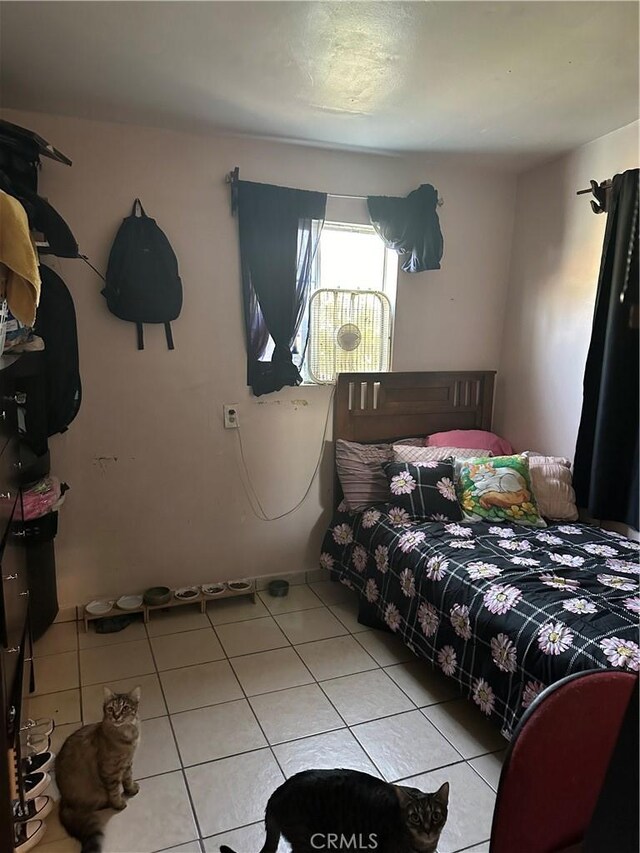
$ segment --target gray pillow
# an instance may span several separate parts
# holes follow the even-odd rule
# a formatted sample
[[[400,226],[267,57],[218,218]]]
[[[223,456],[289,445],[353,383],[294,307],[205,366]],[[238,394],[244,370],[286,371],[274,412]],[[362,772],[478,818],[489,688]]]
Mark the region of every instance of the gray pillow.
[[[358,511],[376,503],[388,502],[391,498],[388,481],[382,466],[387,463],[393,461],[393,447],[389,444],[363,444],[337,439],[335,451],[337,472],[342,488],[345,501],[349,509]],[[423,443],[423,439],[418,438],[405,440],[395,444],[409,444],[420,447]]]

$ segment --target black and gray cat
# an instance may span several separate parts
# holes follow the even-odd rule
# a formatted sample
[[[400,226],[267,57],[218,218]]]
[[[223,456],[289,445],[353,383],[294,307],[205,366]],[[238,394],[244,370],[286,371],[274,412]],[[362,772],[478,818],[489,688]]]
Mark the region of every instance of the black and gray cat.
[[[266,840],[260,853],[276,853],[281,834],[290,843],[293,853],[315,853],[319,850],[343,850],[374,851],[378,853],[435,853],[440,835],[447,818],[449,784],[445,783],[434,793],[424,793],[414,788],[391,784],[365,773],[353,770],[336,769],[332,770],[306,770],[291,777],[274,792],[268,801],[265,814]],[[221,846],[220,853],[235,853],[229,847]]]
[[[140,723],[138,715],[140,688],[136,688],[129,693],[115,693],[105,686],[104,691],[103,720],[99,723],[87,725],[70,735],[61,748],[55,763],[56,780],[61,796],[59,817],[69,835],[81,841],[82,853],[99,853],[102,847],[104,817],[98,814],[100,810],[108,808],[123,810],[127,804],[123,795],[132,796],[138,793],[139,787],[132,777],[132,763],[140,737]]]

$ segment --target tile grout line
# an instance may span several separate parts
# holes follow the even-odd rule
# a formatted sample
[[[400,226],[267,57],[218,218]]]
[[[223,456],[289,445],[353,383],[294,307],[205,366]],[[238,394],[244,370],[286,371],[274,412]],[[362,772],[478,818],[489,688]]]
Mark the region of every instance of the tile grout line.
[[[343,716],[322,687],[322,682],[318,681],[318,680],[309,669],[297,651],[297,646],[304,645],[314,642],[320,642],[323,640],[314,640],[296,644],[294,644],[289,640],[289,645],[296,653],[302,664],[309,673],[313,680],[312,683],[318,686],[340,719],[344,722],[344,726],[356,740],[378,772],[384,777],[384,775],[371,756],[358,740],[352,730],[352,726],[347,723]],[[216,636],[225,655],[225,658],[230,665],[239,684],[241,690],[244,696],[247,700],[255,717],[256,715],[250,700],[254,697],[249,697],[239,679],[233,666],[232,660],[239,657],[247,657],[253,654],[260,654],[264,652],[255,652],[244,655],[237,655],[232,657],[234,658],[229,657],[220,638],[216,631]],[[348,628],[348,635],[338,635],[341,636],[350,636],[354,638],[358,644],[371,659],[375,663],[375,667],[372,669],[360,671],[363,672],[369,672],[376,671],[378,669],[384,672],[384,668],[368,651],[357,639]],[[462,760],[466,760],[454,745],[428,718],[424,713],[423,716],[438,732],[456,752],[460,755]],[[401,713],[410,713],[415,710],[422,711],[416,704],[402,689],[399,685],[396,685],[412,704],[414,706],[410,711],[400,712]],[[378,717],[372,719],[355,725],[360,725],[380,719],[386,719],[399,714],[390,714]],[[291,689],[295,689],[295,687],[291,687],[287,688],[281,688],[276,691],[267,691],[266,693],[256,694],[254,696],[264,695],[268,695],[271,693],[280,692]],[[256,721],[269,747],[272,747],[259,721],[256,717]],[[284,741],[281,743],[293,742],[304,739],[306,737],[310,737],[315,735],[308,735],[298,738],[294,738],[288,741]],[[223,703],[215,703],[215,705],[211,705],[199,706],[202,707],[213,707],[237,700],[228,700]],[[335,678],[347,677],[360,673],[352,673],[342,676],[335,676]],[[273,649],[267,649],[262,651],[276,651],[280,648],[286,648],[286,646]],[[195,709],[188,709],[177,713],[187,713],[192,710],[198,710],[197,708]],[[236,753],[236,755],[244,754],[255,750],[248,750],[243,753]],[[330,731],[337,731],[342,730],[342,726],[341,728],[327,730]],[[280,768],[282,771],[282,769],[274,753],[274,757]],[[326,639],[335,639],[338,637],[323,638]],[[304,611],[290,611],[293,612],[306,612]],[[397,662],[388,666],[397,665]],[[326,732],[315,733],[317,734],[328,733]],[[295,685],[298,686],[309,686],[307,685]],[[320,609],[318,608],[307,608],[310,609]],[[158,669],[158,675],[160,675],[160,671]],[[329,609],[328,608],[325,604],[325,609]],[[212,626],[214,630],[215,633],[215,626]],[[244,620],[248,622],[253,620]],[[328,681],[333,679],[324,679]],[[188,765],[191,766],[199,766],[197,765]],[[208,762],[200,762],[204,763]]]
[[[468,759],[464,757],[460,751],[453,742],[428,716],[425,712],[425,708],[433,707],[435,705],[442,705],[452,701],[457,701],[459,697],[453,697],[452,699],[444,700],[424,706],[418,706],[416,702],[406,693],[400,685],[386,673],[386,667],[379,663],[379,666],[388,676],[398,688],[414,705],[418,711],[422,713],[425,718],[438,732],[457,753],[462,756],[463,760],[467,762],[483,756],[502,751],[502,749],[488,751],[472,757]],[[387,667],[401,665],[404,663],[410,663],[416,660],[421,660],[416,656],[408,661],[403,661],[387,664]],[[351,631],[350,633],[367,654],[370,654],[366,648]],[[486,784],[490,784],[473,768],[472,768]],[[393,714],[373,719],[384,719],[394,715]],[[368,721],[363,721],[363,723],[355,724],[353,725],[361,725]],[[367,633],[365,632],[357,632],[360,633]],[[399,712],[402,713],[409,713],[407,712]]]
[[[490,782],[482,776],[480,772],[470,763],[476,759],[485,756],[477,756],[471,759],[464,759],[470,768],[493,792],[493,793],[497,795],[497,790],[493,788]],[[491,752],[486,754],[492,754]],[[477,843],[482,843],[481,841]]]
[[[258,726],[276,764],[285,781],[288,778],[276,755],[272,745],[269,740],[260,722],[242,683],[233,669],[232,665],[230,664],[244,697]]]
[[[425,712],[424,708],[420,708],[419,710],[428,721],[439,733],[454,749],[461,754],[450,738],[441,730],[435,722],[431,720]],[[498,752],[507,747],[501,747],[500,749],[494,750],[490,750],[477,756],[473,756],[468,759],[463,757],[465,761],[469,761],[494,752]],[[450,700],[454,702],[459,700]],[[424,706],[427,708],[433,706]],[[445,704],[444,702],[439,704]]]
[[[250,698],[245,689],[231,661],[231,658],[227,656],[227,661],[239,685],[245,700],[249,706],[259,728],[266,742],[276,764],[282,775],[285,780],[288,778],[264,730],[251,703]],[[309,674],[315,684],[315,678],[303,661],[298,656],[304,668]],[[290,642],[287,637],[285,637],[289,643],[289,647],[293,648],[295,654],[295,647]],[[218,638],[226,655],[226,651],[219,637]],[[276,651],[277,649],[265,650],[266,651]],[[289,611],[292,612],[304,612],[302,611]],[[281,690],[290,689],[292,688],[284,688]],[[258,695],[267,695],[265,694],[255,694]],[[236,656],[240,658],[245,656]],[[282,692],[280,691],[271,691],[274,692]],[[308,686],[306,685],[298,685],[301,686]],[[277,626],[282,630],[279,625]]]
[[[81,667],[80,644],[78,629],[80,623],[76,622],[76,638],[77,654],[78,676],[79,709],[80,720],[80,724],[84,725],[84,710],[82,690],[82,676]]]
[[[223,650],[227,662],[239,687],[245,702],[246,702],[265,741],[266,746],[269,750],[274,761],[277,767],[285,780],[288,779],[286,775],[260,722],[245,690],[235,670],[220,638],[212,623],[212,627],[220,645]],[[256,752],[264,750],[264,745],[254,750],[249,750],[245,753],[237,753],[227,756],[223,756],[216,760],[221,760],[250,752]],[[200,835],[198,836],[203,844],[204,839],[198,818],[196,815],[197,824]],[[178,747],[178,753],[180,762],[184,774],[185,772],[182,756]],[[185,773],[185,780],[188,788],[188,781]],[[238,700],[228,700],[231,701],[240,701]],[[172,729],[173,732],[173,724]],[[175,738],[175,730],[174,735]]]
[[[299,613],[322,608],[329,610],[329,605],[325,604],[318,596],[318,605],[314,604],[313,607],[305,607],[286,611],[279,613],[274,613],[268,609],[267,605],[261,600],[267,611],[267,613],[245,619],[238,619],[216,625],[212,622],[207,608],[205,614],[210,626],[214,631],[218,627],[246,622],[252,622],[258,619],[271,617],[275,621],[275,616],[284,616],[295,613]],[[146,639],[150,641],[157,638],[177,634],[189,633],[199,630],[207,630],[208,626],[201,626],[197,628],[188,628],[156,635],[150,635],[148,631],[148,626],[144,623],[139,621],[131,624],[141,624],[145,627]],[[77,629],[78,637],[78,650],[83,651],[96,648],[104,648],[121,645],[133,642],[140,642],[140,639],[134,640],[123,639],[120,643],[105,643],[104,645],[98,644],[83,649],[79,647],[79,629]],[[49,657],[56,654],[63,654],[66,652],[56,652],[42,656]],[[79,626],[82,620],[77,620],[75,625]],[[347,631],[349,631],[348,627],[344,626]],[[305,586],[302,583],[298,586]],[[339,617],[335,617],[340,621]]]
[[[381,778],[384,779],[384,774],[370,755],[352,731],[350,726],[345,721],[345,725],[348,732],[362,750],[378,773],[380,773]],[[314,683],[318,686],[338,715],[344,722],[344,718],[329,697],[322,688],[320,682],[318,682],[312,672],[311,674],[314,679]],[[294,646],[294,651],[297,655],[304,666],[306,666],[303,660],[297,651],[296,647]],[[369,672],[373,670],[365,670]]]
[[[245,698],[249,705],[259,727],[270,749],[274,759],[284,778],[286,779],[288,778],[284,771],[284,770],[277,757],[273,748],[262,727],[253,707],[251,703],[250,698],[246,692],[244,687],[239,679],[231,661],[231,657],[227,656],[227,660],[232,669],[237,680],[240,686],[241,691],[242,691]],[[298,652],[295,645],[289,641],[289,645],[293,650],[300,662],[303,667],[309,674],[313,680],[311,683],[319,687],[322,693],[326,696],[325,691],[321,687],[318,681],[314,675],[304,661]],[[328,696],[327,697],[326,697],[329,703],[334,709],[339,718],[345,723],[345,727],[358,743],[371,762],[374,767],[375,767],[377,771],[381,773],[381,777],[384,778],[384,774],[382,774],[380,770],[376,764],[363,747],[359,743],[351,731],[350,727],[348,725],[338,710],[333,704]],[[218,636],[218,639],[226,655],[226,650],[220,638],[216,631],[216,636]],[[328,606],[323,602],[325,609],[330,613]],[[350,631],[346,636],[353,636]],[[333,731],[339,731],[343,729],[334,729]],[[289,611],[292,612],[304,612],[302,611]],[[283,690],[288,689],[294,689],[292,688],[283,688]],[[272,692],[282,692],[280,691],[269,691]],[[289,742],[293,742],[291,741],[284,741],[284,743]],[[243,656],[239,655],[238,657],[244,657],[247,655]],[[374,664],[375,662],[377,667],[378,665],[374,659]],[[315,735],[309,735],[306,737],[310,737]],[[265,694],[255,694],[258,695],[267,695]],[[275,622],[275,618],[272,615],[272,617]],[[253,654],[258,654],[261,652],[257,652]],[[306,685],[297,685],[300,686],[308,686]],[[211,626],[214,628],[215,632],[215,626]],[[338,618],[335,615],[334,618]],[[315,609],[314,607],[310,609]],[[281,627],[278,625],[279,629]],[[344,634],[340,636],[345,636]],[[331,639],[330,637],[326,639]],[[349,630],[347,627],[347,631]],[[297,644],[300,645],[302,644]],[[268,651],[270,650],[265,650]],[[276,650],[271,650],[274,651]],[[323,733],[318,733],[321,734]],[[299,738],[302,739],[304,738]],[[300,739],[295,739],[298,740]]]
[[[467,853],[467,851],[473,851],[477,847],[482,844],[486,844],[486,843],[490,842],[490,838],[477,842],[473,844],[463,848],[459,848],[452,853]]]
[[[327,604],[318,597],[319,604],[312,607],[308,607],[286,611],[281,613],[274,613],[269,610],[267,606],[262,602],[267,610],[266,614],[245,619],[233,620],[216,626],[212,621],[208,609],[205,614],[209,622],[210,627],[215,631],[218,628],[226,625],[237,624],[245,622],[252,622],[262,618],[271,618],[276,621],[275,616],[284,616],[295,613],[299,613],[324,608],[330,612],[330,606],[336,606]],[[142,624],[145,628],[146,638],[149,642],[160,637],[193,632],[199,630],[207,630],[207,626],[196,628],[189,628],[151,636],[148,630],[148,626],[141,622],[131,624]],[[84,651],[96,648],[104,648],[121,645],[134,642],[140,642],[141,640],[130,640],[124,639],[118,643],[97,644],[83,649],[79,647],[79,628],[78,631],[78,643],[79,651]],[[341,623],[349,635],[353,635],[349,627],[342,622],[335,614],[330,614]],[[357,633],[364,633],[370,632],[373,630],[368,628]],[[310,642],[317,642],[322,640],[309,640],[299,644]],[[81,622],[77,621],[75,625],[79,626]],[[56,652],[55,654],[63,654],[66,652]],[[332,639],[332,637],[328,637],[320,639]]]
[[[280,743],[294,743],[301,740],[323,734],[329,733],[333,731],[343,731],[345,728],[355,738],[351,727],[326,693],[320,681],[311,673],[295,647],[297,646],[315,642],[321,642],[326,639],[337,639],[337,637],[329,637],[318,640],[310,640],[295,644],[285,635],[285,638],[288,642],[288,646],[292,648],[301,662],[303,666],[309,673],[312,679],[311,683],[320,687],[323,694],[340,719],[344,722],[344,726],[336,729],[330,729],[324,732],[319,732],[288,740],[282,741]],[[232,660],[227,653],[216,631],[216,626],[211,623],[209,618],[209,621],[224,654],[224,658],[219,660],[226,660],[230,665],[237,682],[244,697],[248,702],[257,724],[264,737],[268,747],[270,749],[279,768],[284,776],[284,772],[277,758],[262,726],[256,715],[251,702],[251,698],[256,698],[248,695],[238,678],[233,667]],[[168,672],[172,670],[159,670],[151,642],[152,638],[148,636],[148,640],[155,669],[155,673],[158,680],[167,712],[167,716],[171,717],[168,707],[161,679],[161,672]],[[337,635],[340,636],[353,636],[358,644],[372,659],[376,665],[374,669],[362,671],[364,672],[374,672],[378,669],[382,670],[387,675],[385,667],[380,663],[371,655],[363,644],[358,641],[353,632],[343,623],[342,623],[347,631],[347,635]],[[414,707],[409,711],[399,712],[402,713],[410,713],[414,710],[423,711],[423,707],[427,708],[432,706],[418,706],[416,702],[404,691],[402,687],[389,676],[390,679],[393,683]],[[467,763],[480,757],[501,751],[502,750],[493,750],[467,759],[461,756],[462,760],[458,762],[453,762],[454,764]],[[455,746],[439,728],[428,718],[426,714],[422,714],[425,718],[452,747],[458,752]],[[171,726],[181,767],[184,772],[184,766],[173,727]],[[267,691],[266,693],[256,694],[256,696],[267,695],[270,693],[281,692],[285,690],[294,689],[298,686],[306,686],[304,685],[296,685],[292,688],[280,688],[275,691]],[[380,719],[386,719],[392,716],[396,716],[399,714],[388,714],[381,717],[377,717],[370,721],[363,721],[354,725],[360,725]],[[266,649],[259,652],[252,652],[245,655],[236,655],[233,657],[247,657],[256,654],[260,654],[267,651],[275,651],[278,649]],[[360,747],[376,769],[380,772],[375,762],[355,737]],[[360,673],[350,673],[343,676],[335,676],[324,681],[336,680],[342,678],[346,678]],[[189,629],[186,631],[179,631],[168,634],[160,634],[159,637],[166,636],[171,636],[178,633],[189,633],[193,630],[199,629]],[[319,607],[307,608],[300,610],[287,611],[289,613],[296,613],[304,612],[315,609],[320,609],[320,605]],[[200,707],[214,707],[218,705],[228,704],[230,702],[239,700],[228,700],[222,703],[216,703],[213,705],[206,705]],[[269,615],[278,626],[281,631],[283,631],[275,618],[275,615],[288,615],[286,614],[274,614],[269,611]],[[472,767],[476,775],[486,784],[491,787],[487,781],[480,775],[476,769]],[[231,757],[238,755],[246,754],[255,750],[247,750],[246,752],[240,753],[236,753],[230,756],[222,756],[222,758]],[[254,621],[252,620],[238,620],[234,623],[222,623],[225,624],[241,624],[244,622]],[[403,661],[388,663],[386,666],[396,666],[403,663]],[[432,705],[445,704],[452,699],[447,700],[442,700],[441,702],[431,703]],[[187,713],[192,710],[199,710],[197,709],[187,709],[184,711],[180,711],[175,713]],[[323,609],[328,610],[330,606],[322,602]],[[174,670],[188,668],[188,666],[173,667]],[[197,822],[197,815],[192,801],[191,803]],[[82,686],[80,683],[79,687],[80,697],[82,694]],[[340,622],[341,620],[333,614],[331,614]],[[110,644],[116,646],[122,644],[116,643]],[[78,642],[78,658],[80,650]],[[216,661],[207,661],[206,663],[212,663]],[[158,719],[156,717],[147,719]],[[286,646],[278,648],[288,648]],[[422,771],[427,773],[432,771]],[[196,663],[194,666],[201,665]],[[198,765],[188,765],[191,766],[200,766]],[[361,634],[366,632],[357,632]],[[276,747],[281,744],[275,744]],[[205,764],[210,762],[201,762]],[[64,692],[62,691],[53,691],[56,692]],[[152,774],[155,775],[163,775],[161,774]],[[449,765],[441,765],[444,766],[451,766]],[[143,777],[146,778],[153,778],[151,777]],[[207,611],[207,618],[209,616]]]
[[[203,853],[202,839],[197,837],[187,842],[181,842],[177,845],[173,845],[170,847],[161,848],[152,852],[155,853],[167,853],[167,851],[172,851],[185,845],[190,844],[194,842],[197,843],[200,849],[200,853]]]
[[[424,709],[439,704],[445,704],[449,701],[455,701],[455,699],[446,700],[426,706],[418,706],[416,702],[403,690],[401,686],[391,679],[394,684],[406,697],[409,702],[411,702],[415,709],[421,711],[429,723],[434,726],[440,735],[461,755],[462,755],[454,744],[447,736],[428,716],[424,711]],[[350,731],[352,726],[345,720],[345,719],[334,704],[322,686],[323,682],[316,679],[312,672],[310,674],[313,679],[313,683],[318,685],[329,702],[345,725]],[[153,652],[151,644],[151,638],[149,638],[150,649],[156,670],[156,677],[160,680],[161,672],[168,672],[188,668],[190,666],[175,667],[168,670],[159,670],[157,667],[157,661]],[[225,657],[217,660],[227,660],[230,664],[237,681],[239,681],[233,667],[232,660],[226,652],[215,630],[215,626],[211,626],[213,629]],[[238,701],[236,700],[225,700],[225,702],[219,703],[214,703],[210,705],[197,706],[196,708],[191,708],[175,712],[176,714],[180,713],[184,713],[206,707],[214,707],[218,705],[226,704],[231,701]],[[354,723],[353,726],[360,725],[380,719],[386,719],[398,714],[386,714],[380,717],[375,717],[370,720],[364,720],[359,723]],[[490,750],[481,754],[467,759],[462,756],[466,762],[502,750]],[[333,680],[337,680],[359,674],[360,673],[352,673],[342,676],[335,676],[332,678],[323,680],[324,682]],[[82,694],[82,686],[94,686],[92,685],[85,685],[79,684],[79,695],[81,706],[81,721],[83,717]],[[282,692],[283,690],[294,689],[289,687],[290,688],[280,688],[276,691],[266,691],[265,693],[255,694],[256,696],[261,695],[267,695],[274,692]],[[387,674],[385,667],[370,655],[376,664],[378,668]],[[294,650],[297,645],[304,645],[310,642],[320,642],[323,640],[316,640],[305,643],[294,644],[289,640],[289,644]],[[251,704],[249,696],[241,685],[239,685],[244,696],[248,699],[250,704]],[[161,688],[163,696],[165,700],[167,715],[170,715],[163,688]],[[173,632],[173,634],[158,635],[161,636],[172,636],[176,633],[189,633],[192,631],[185,631],[183,632]],[[249,656],[252,654],[259,654],[263,652],[258,652],[254,653],[249,653],[249,655],[238,655],[233,657],[244,657]],[[361,643],[357,643],[364,649],[365,653],[369,654],[366,648]],[[64,691],[52,691],[52,694],[40,694],[43,695],[51,695],[58,692],[66,692]],[[396,663],[387,664],[387,666],[395,666],[400,664]],[[147,718],[148,719],[153,719],[163,715],[156,715],[158,716]],[[274,651],[278,649],[267,649],[263,651]],[[203,664],[217,662],[216,661],[207,661]],[[303,738],[293,738],[292,741],[299,740]],[[301,661],[304,667],[309,671],[303,661]],[[375,671],[375,667],[373,670],[366,670],[361,672]],[[314,609],[321,609],[319,608],[307,608],[307,610]],[[349,636],[353,636],[352,632],[349,631]],[[290,611],[293,612],[307,612],[305,611]],[[334,731],[340,729],[332,729],[328,731]],[[202,664],[195,664],[193,666],[204,665]],[[335,637],[333,638],[323,638],[326,639],[336,639]],[[254,621],[252,620],[240,620],[243,621]],[[121,644],[110,644],[114,646]],[[80,651],[78,644],[78,655]],[[144,673],[145,676],[151,673]],[[103,682],[96,682],[97,685]],[[407,711],[398,713],[408,713]],[[305,685],[296,685],[300,687]],[[227,623],[231,625],[235,623]],[[286,647],[278,647],[280,648],[287,648]],[[130,676],[133,678],[137,676]]]
[[[285,780],[287,778],[263,729],[257,717],[244,688],[233,667],[233,666],[220,637],[217,632],[215,626],[211,623],[212,630],[225,656],[223,659],[227,662],[242,694],[250,709],[254,717],[272,757]],[[203,847],[204,841],[204,837],[198,814],[194,804],[188,780],[184,763],[170,713],[168,713],[171,728],[181,768],[198,832],[200,846]],[[160,670],[157,669],[157,662],[152,648],[152,655],[156,669],[157,675],[160,682],[162,694],[168,711],[168,705],[164,691],[160,674]],[[225,758],[231,758],[239,755],[263,750],[266,747],[262,746],[254,750],[248,750],[244,753],[236,753],[213,760],[221,760]],[[235,701],[240,700],[228,700],[228,702]],[[202,764],[211,763],[209,762],[203,762]],[[226,702],[217,704],[228,704]],[[215,707],[213,706],[202,706],[205,707]],[[227,623],[230,624],[239,624],[237,623]],[[188,765],[191,766],[200,766],[198,765]]]
[[[415,710],[422,712],[427,708],[437,705],[444,704],[451,701],[455,701],[455,699],[442,700],[438,702],[434,702],[430,705],[420,706],[405,691],[386,671],[387,667],[402,665],[402,661],[388,663],[385,667],[374,658],[348,627],[334,614],[331,614],[346,628],[347,634],[333,637],[322,638],[319,640],[310,640],[295,644],[285,635],[288,645],[274,649],[267,649],[256,652],[252,652],[245,655],[237,655],[232,658],[228,655],[216,631],[216,626],[211,623],[208,612],[207,613],[208,620],[211,626],[225,656],[218,660],[224,660],[228,663],[239,686],[243,697],[248,703],[257,725],[261,732],[265,740],[267,748],[269,748],[278,767],[285,778],[287,777],[276,755],[273,747],[288,743],[295,743],[313,737],[337,731],[348,731],[358,744],[371,763],[384,779],[384,774],[381,773],[375,762],[355,736],[352,730],[352,726],[348,724],[343,716],[327,694],[323,686],[323,682],[319,681],[309,669],[297,650],[296,646],[332,639],[336,639],[341,636],[350,636],[354,638],[358,644],[373,661],[376,665],[373,669],[361,671],[362,673],[380,670],[388,676],[390,680],[407,699],[413,707],[411,710],[400,712],[400,714],[388,714],[381,717],[377,717],[372,720],[366,720],[353,726],[362,725],[380,719],[387,719],[390,717],[413,712]],[[319,687],[322,693],[336,713],[339,719],[343,721],[344,726],[285,740],[272,746],[255,712],[251,703],[251,698],[253,698],[292,689],[301,686],[310,686],[308,685],[294,685],[294,687],[280,688],[275,691],[267,691],[250,697],[241,683],[236,673],[232,662],[234,658],[246,657],[270,651],[276,651],[288,647],[292,648],[303,666],[307,671],[313,680],[309,683]],[[153,638],[149,636],[147,631],[147,639],[155,669],[154,674],[158,681],[166,711],[166,717],[168,716],[183,778],[188,795],[190,804],[198,832],[199,832],[198,842],[202,848],[204,841],[200,824],[186,776],[186,770],[171,719],[172,715],[169,711],[166,697],[161,677],[161,672],[170,672],[171,670],[159,670],[157,662],[151,642]],[[502,751],[502,748],[497,750],[491,750],[469,758],[465,758],[461,754],[461,760],[447,764],[438,767],[412,774],[406,777],[401,777],[404,779],[417,775],[421,775],[445,767],[458,765],[464,763],[468,764],[475,759]],[[81,721],[83,715],[82,692],[82,686],[80,675],[80,656],[79,637],[77,640],[78,679],[79,683],[78,687],[80,699],[80,705]],[[288,615],[288,613],[300,613],[315,609],[320,609],[320,606],[301,610],[296,610],[281,614],[274,614],[269,611],[269,615],[278,626],[282,632],[282,629],[275,617],[277,615]],[[213,761],[222,760],[226,758],[232,758],[241,755],[264,750],[264,746],[258,748],[240,753],[235,753],[228,756],[222,756],[218,759],[213,759]],[[455,746],[439,728],[423,713],[425,718],[452,747],[457,752],[459,752]],[[493,789],[484,777],[471,764],[470,766],[476,776],[493,791]],[[324,682],[327,682],[360,674],[356,672],[324,679]],[[179,633],[189,633],[194,630],[199,629],[187,629],[187,631],[181,631],[158,635],[158,637],[167,636],[172,636]],[[200,707],[215,707],[218,705],[228,704],[234,700],[227,700],[221,703],[214,703],[214,705],[206,705]],[[164,773],[151,774],[147,777],[138,777],[142,779],[153,778],[162,775],[166,775],[168,771]],[[248,620],[241,619],[230,623],[222,623],[225,624],[239,624],[246,622],[255,621],[250,619]],[[463,848],[465,851],[471,849],[478,844],[485,843],[482,841],[478,841],[468,847]],[[176,670],[189,668],[189,665],[183,666],[179,667],[174,667],[173,670]],[[113,643],[101,648],[122,645],[120,643]],[[187,709],[183,711],[176,712],[176,714],[185,713],[196,709]],[[201,766],[212,761],[208,761],[197,764],[188,766]],[[50,695],[67,691],[52,691],[52,694],[39,694],[42,695]],[[321,606],[330,611],[329,606],[323,602]],[[146,719],[156,719],[165,715],[163,714]],[[76,633],[80,624],[76,621]],[[213,663],[217,661],[206,661],[205,663]],[[234,830],[242,828],[240,827],[234,827]],[[180,844],[185,844],[190,842],[180,842]],[[195,664],[191,666],[197,666],[203,664]],[[144,673],[144,675],[149,675],[152,673]],[[51,657],[51,655],[45,656],[42,657]],[[103,682],[96,682],[97,685]],[[458,853],[463,853],[461,849]],[[393,780],[397,782],[402,780]],[[94,686],[92,685],[83,685],[86,686]],[[248,826],[253,824],[245,824]]]
[[[409,779],[429,774],[436,771],[445,769],[449,767],[459,766],[467,762],[463,759],[445,764],[439,765],[430,769],[430,770],[421,771],[404,776],[393,780],[390,784],[397,784]],[[483,842],[475,842],[479,844]]]
[[[203,836],[197,811],[195,806],[183,763],[182,756],[177,738],[169,710],[164,688],[160,674],[157,668],[157,662],[150,641],[149,642],[152,659],[156,668],[156,674],[167,713],[168,720],[172,734],[174,745],[179,763],[179,768],[190,806],[197,834],[197,840],[202,850],[201,840]],[[179,844],[173,846],[180,846],[180,842]]]
[[[402,714],[411,713],[416,710],[422,714],[426,721],[435,728],[438,733],[451,747],[461,757],[461,761],[452,762],[441,766],[444,767],[463,762],[467,763],[472,760],[492,753],[491,751],[466,759],[454,744],[428,717],[423,711],[423,708],[417,705],[414,701],[385,671],[385,667],[376,660],[369,652],[363,644],[359,642],[357,637],[354,636],[353,632],[349,631],[349,636],[352,636],[361,647],[375,662],[380,670],[385,673],[397,688],[405,695],[408,700],[414,706],[411,710],[394,714],[390,714],[363,721],[357,724],[353,724],[353,727],[366,724],[368,722],[374,722],[380,719],[385,719]],[[352,726],[344,720],[344,718],[322,686],[323,682],[316,680],[315,682],[320,688],[336,712],[344,721],[347,729],[363,750],[373,765],[381,774],[384,779],[384,775],[364,746],[360,742],[352,730]],[[491,788],[488,782],[472,767],[471,769],[477,774],[481,780]],[[401,661],[394,663],[388,664],[388,666],[400,665],[405,662]],[[448,701],[455,701],[455,696],[453,700],[444,700],[440,703],[432,703],[435,704],[444,704]],[[349,677],[349,675],[337,676],[334,678],[336,679]],[[361,672],[371,672],[376,670],[365,670]],[[350,675],[356,675],[361,673],[351,673]],[[330,681],[334,679],[325,679],[324,681]],[[296,651],[296,646],[292,644],[292,646]],[[295,644],[299,646],[305,644]],[[412,775],[422,775],[420,773]],[[357,632],[361,634],[366,632]],[[431,768],[435,770],[440,768]],[[426,773],[431,771],[423,771]]]
[[[328,680],[323,682],[316,682],[328,700],[332,705],[343,720],[345,720],[345,724],[349,730],[354,727],[376,721],[386,719],[403,714],[410,713],[414,713],[418,708],[414,707],[407,710],[381,715],[381,716],[363,720],[355,723],[348,723],[333,702],[322,685],[333,679]],[[367,670],[362,672],[351,674],[354,675],[359,675],[371,672],[375,672],[375,670]],[[342,676],[346,678],[352,676]]]

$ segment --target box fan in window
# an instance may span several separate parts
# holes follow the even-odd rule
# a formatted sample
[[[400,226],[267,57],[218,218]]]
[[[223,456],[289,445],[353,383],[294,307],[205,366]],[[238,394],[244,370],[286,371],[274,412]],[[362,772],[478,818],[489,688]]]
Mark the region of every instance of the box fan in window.
[[[335,381],[337,374],[347,372],[383,372],[388,370],[390,361],[391,313],[390,302],[384,294],[374,291],[331,289],[319,289],[311,296],[309,307],[309,332],[307,365],[310,376],[316,383],[331,383]]]

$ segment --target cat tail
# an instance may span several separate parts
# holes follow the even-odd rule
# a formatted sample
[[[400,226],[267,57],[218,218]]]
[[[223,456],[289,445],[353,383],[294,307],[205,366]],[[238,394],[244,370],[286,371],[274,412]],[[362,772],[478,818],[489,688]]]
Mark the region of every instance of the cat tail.
[[[69,835],[81,842],[81,853],[102,853],[103,829],[102,822],[97,812],[91,811],[74,809],[61,803],[59,814],[60,822]]]
[[[280,829],[267,808],[267,813],[265,817],[266,831],[266,838],[260,853],[276,853],[280,837]],[[220,846],[220,853],[236,853],[232,849],[225,845]]]

